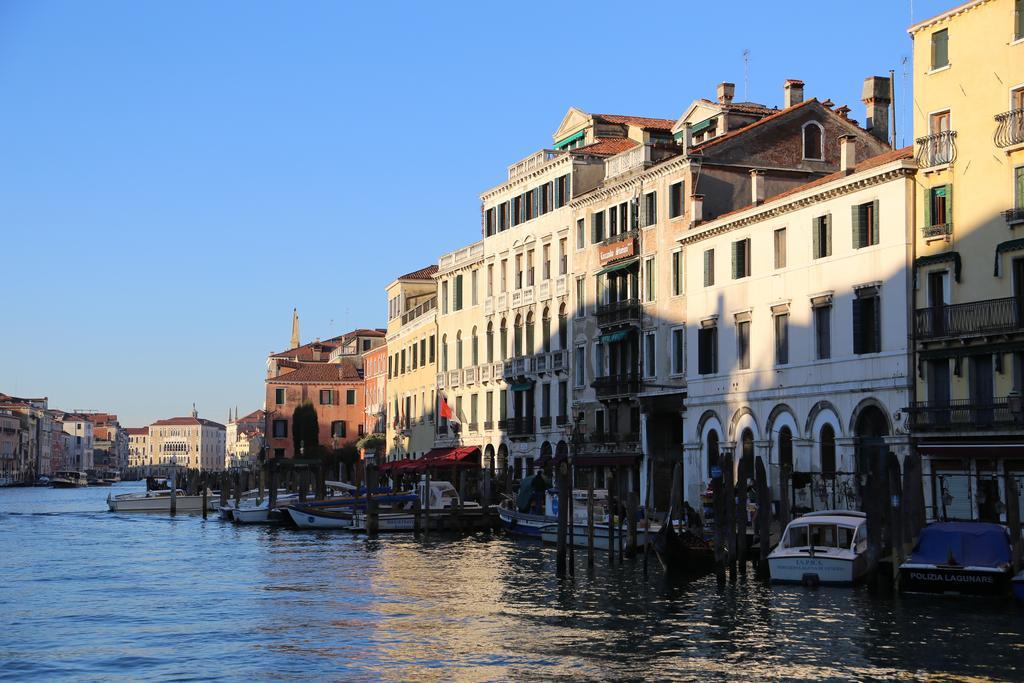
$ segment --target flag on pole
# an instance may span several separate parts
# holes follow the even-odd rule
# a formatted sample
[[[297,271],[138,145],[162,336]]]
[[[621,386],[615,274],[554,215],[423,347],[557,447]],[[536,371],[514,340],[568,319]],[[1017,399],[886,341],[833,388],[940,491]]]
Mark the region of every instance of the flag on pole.
[[[447,402],[444,396],[442,395],[439,400],[440,400],[439,411],[442,418],[450,420],[453,416],[453,412],[451,408]]]

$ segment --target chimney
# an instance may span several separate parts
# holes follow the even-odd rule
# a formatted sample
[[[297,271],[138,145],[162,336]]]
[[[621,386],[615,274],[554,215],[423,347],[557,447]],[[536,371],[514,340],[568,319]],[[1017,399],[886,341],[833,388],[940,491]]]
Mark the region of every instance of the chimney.
[[[704,195],[700,194],[693,194],[691,197],[691,205],[690,209],[691,219],[691,224],[696,224],[703,221],[703,217],[702,212]]]
[[[756,206],[762,204],[765,198],[765,189],[764,172],[753,168],[750,172],[751,184],[751,203]]]
[[[796,79],[787,79],[784,85],[784,108],[788,108],[801,103],[804,99],[804,82]]]
[[[681,139],[682,147],[682,154],[685,155],[689,154],[692,144],[691,122],[684,122],[683,127],[683,134]]]
[[[723,105],[730,105],[733,99],[735,88],[735,84],[727,82],[722,82],[717,87],[717,98],[719,103]]]
[[[890,86],[891,82],[888,77],[873,76],[865,79],[862,94],[862,100],[866,106],[866,121],[865,128],[878,139],[889,145],[889,110],[891,103]]]
[[[843,173],[850,174],[855,170],[856,162],[856,135],[845,135],[840,137],[840,169]]]

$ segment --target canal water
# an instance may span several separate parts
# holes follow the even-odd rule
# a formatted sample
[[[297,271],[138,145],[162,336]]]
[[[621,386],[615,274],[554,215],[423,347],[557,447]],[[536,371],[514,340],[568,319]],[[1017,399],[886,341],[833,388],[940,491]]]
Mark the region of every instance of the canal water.
[[[765,587],[753,581],[719,589],[712,578],[687,585],[666,580],[654,560],[646,579],[639,559],[611,569],[604,555],[590,577],[579,554],[576,579],[560,583],[554,577],[554,549],[490,534],[419,541],[408,535],[382,536],[376,541],[348,534],[234,526],[211,517],[114,514],[106,511],[107,488],[73,489],[0,489],[0,680],[460,680],[643,679],[713,680],[914,678],[955,679],[966,677],[1024,680],[1024,611],[1006,601],[966,601],[949,598],[876,599],[863,590]],[[138,483],[121,483],[115,493],[142,489]]]

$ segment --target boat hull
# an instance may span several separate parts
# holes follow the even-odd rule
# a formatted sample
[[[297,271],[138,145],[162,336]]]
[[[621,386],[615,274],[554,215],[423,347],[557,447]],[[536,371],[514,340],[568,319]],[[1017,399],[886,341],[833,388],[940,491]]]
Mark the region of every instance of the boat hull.
[[[618,548],[620,532],[622,536],[622,548],[628,547],[629,541],[629,534],[628,527],[623,526],[618,528],[594,524],[594,549],[608,551],[610,542],[609,530],[614,529],[614,542]],[[575,524],[571,536],[567,532],[566,543],[571,542],[574,547],[587,548],[589,544],[587,525]],[[549,524],[542,528],[541,537],[545,543],[557,544],[557,524]],[[643,547],[647,541],[647,531],[637,528],[637,547]],[[652,527],[650,534],[652,542],[658,529]]]
[[[866,561],[863,555],[855,557],[830,557],[823,554],[795,556],[786,555],[767,558],[772,583],[793,584],[802,584],[811,581],[824,586],[851,586],[863,579],[866,568]]]
[[[124,500],[112,499],[108,501],[108,506],[111,512],[170,512],[171,502],[170,496],[157,496],[148,498],[135,498]],[[175,497],[175,513],[190,512],[202,512],[203,496],[196,496],[183,495]],[[211,505],[207,504],[211,510],[216,509]]]
[[[301,529],[351,529],[353,522],[351,512],[325,510],[315,510],[292,507],[288,507],[284,510],[294,525]]]
[[[541,538],[543,527],[556,523],[556,519],[543,515],[523,513],[499,506],[498,511],[499,521],[504,529],[513,535],[537,538]]]
[[[953,567],[937,565],[922,565],[906,563],[900,566],[900,590],[904,592],[923,593],[953,593],[967,595],[996,596],[1006,594],[1011,580],[1009,569],[978,567]]]

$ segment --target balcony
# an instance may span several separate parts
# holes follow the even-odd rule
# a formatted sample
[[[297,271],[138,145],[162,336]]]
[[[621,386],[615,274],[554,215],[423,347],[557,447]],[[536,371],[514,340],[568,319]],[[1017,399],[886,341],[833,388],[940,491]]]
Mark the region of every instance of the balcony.
[[[540,284],[538,288],[538,299],[541,301],[545,301],[551,299],[551,281],[545,278]]]
[[[550,356],[549,365],[552,371],[557,372],[568,371],[568,351],[564,349],[551,351]]]
[[[917,139],[916,144],[918,148],[916,159],[919,166],[923,169],[951,164],[955,161],[957,154],[955,141],[956,131],[951,130],[938,132]]]
[[[502,361],[491,363],[492,367],[491,374],[493,380],[496,381],[503,379],[503,375],[504,365]]]
[[[639,373],[629,373],[596,378],[592,385],[599,399],[621,397],[638,394],[642,389],[642,380]]]
[[[443,372],[438,372],[436,379],[437,388],[442,390],[446,388],[446,377],[447,373]]]
[[[563,296],[567,294],[567,275],[561,275],[556,279],[555,294],[558,296]]]
[[[1024,317],[1024,303],[1013,297],[1008,298],[987,300],[958,304],[953,304],[919,309],[915,310],[915,331],[919,340],[941,339],[1004,333],[1019,331],[1023,328],[1022,321]]]
[[[477,432],[479,424],[476,422],[468,422],[467,427],[469,432]]]
[[[446,436],[448,433],[448,429],[447,424],[438,424],[435,432],[439,435]]]
[[[477,370],[478,378],[479,382],[484,383],[488,383],[491,378],[492,364],[489,363],[478,366]]]
[[[1008,226],[1013,227],[1024,222],[1024,208],[1017,208],[1004,211],[1002,214]]]
[[[978,403],[971,399],[953,400],[946,402],[920,402],[912,404],[909,408],[912,429],[919,431],[961,431],[1018,428],[1024,426],[1024,416],[1022,412],[1019,397],[994,398],[990,403]]]
[[[540,167],[566,153],[564,150],[543,149],[509,166],[508,167],[508,180],[510,181],[516,178]]]
[[[999,114],[994,117],[996,122],[996,130],[994,136],[994,141],[997,147],[1004,148],[1010,147],[1024,143],[1024,109],[1016,109]]]
[[[612,235],[610,235],[600,242],[600,246],[604,246],[630,240],[635,240],[639,237],[640,233],[638,229],[634,229],[622,232]]]
[[[449,387],[454,388],[458,388],[461,384],[461,380],[462,370],[453,370],[448,373],[448,377],[447,381]]]
[[[598,432],[586,435],[580,451],[589,455],[609,455],[638,454],[642,453],[640,435],[636,433],[615,434]]]
[[[533,373],[540,375],[545,374],[549,369],[549,354],[546,352],[541,352],[533,355]]]
[[[603,327],[621,324],[639,324],[641,317],[641,305],[639,299],[628,299],[598,306],[597,310],[598,324]]]
[[[467,367],[463,372],[463,378],[464,384],[469,385],[474,385],[477,381],[477,366]]]
[[[436,309],[437,305],[437,298],[432,298],[420,304],[411,310],[403,314],[401,319],[401,323],[403,326],[430,311]]]
[[[556,418],[556,426],[563,427],[569,424],[569,419],[567,415],[558,415]]]
[[[536,430],[534,417],[513,417],[499,422],[499,429],[503,429],[511,438],[520,437],[526,437],[534,435]]]
[[[483,430],[485,431],[489,431],[493,429],[494,427],[494,422],[490,420],[487,420],[483,422]]]
[[[927,240],[944,239],[948,241],[952,235],[953,223],[939,223],[937,224],[922,226],[922,235],[923,239]]]
[[[550,416],[544,417],[543,416],[539,418],[539,422],[541,429],[550,429],[552,423],[552,419]]]

